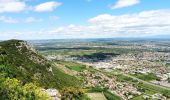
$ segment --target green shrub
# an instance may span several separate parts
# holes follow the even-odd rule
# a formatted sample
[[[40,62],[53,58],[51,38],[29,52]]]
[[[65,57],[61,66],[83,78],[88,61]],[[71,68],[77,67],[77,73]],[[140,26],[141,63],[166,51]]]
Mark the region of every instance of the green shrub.
[[[85,89],[80,88],[76,87],[66,87],[68,88],[63,88],[61,91],[61,99],[64,100],[72,100],[74,97],[74,99],[78,99],[84,96],[85,94]]]
[[[168,98],[170,98],[170,91],[166,90],[165,90],[161,92],[163,93],[163,95]]]
[[[32,83],[27,84],[23,85],[22,84],[20,81],[14,78],[13,79],[7,78],[6,78],[2,80],[1,78],[0,85],[0,99],[3,100],[52,100],[45,92],[44,93],[40,87],[38,87]]]
[[[159,78],[153,73],[149,73],[147,74],[135,74],[135,78],[136,77],[145,81],[157,80],[161,79]]]

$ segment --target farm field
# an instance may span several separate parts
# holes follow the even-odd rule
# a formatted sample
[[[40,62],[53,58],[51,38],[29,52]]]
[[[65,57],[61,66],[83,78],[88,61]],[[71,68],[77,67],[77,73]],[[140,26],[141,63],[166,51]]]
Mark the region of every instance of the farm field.
[[[87,93],[87,96],[92,100],[107,100],[104,95],[103,93]]]

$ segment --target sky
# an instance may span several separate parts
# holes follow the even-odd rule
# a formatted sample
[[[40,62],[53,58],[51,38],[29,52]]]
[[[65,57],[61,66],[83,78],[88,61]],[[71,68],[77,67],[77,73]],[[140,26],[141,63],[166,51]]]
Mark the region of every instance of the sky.
[[[13,39],[35,40],[38,39],[61,39],[84,38],[124,38],[128,37],[133,38],[144,37],[166,36],[170,36],[170,0],[0,0],[0,40]]]

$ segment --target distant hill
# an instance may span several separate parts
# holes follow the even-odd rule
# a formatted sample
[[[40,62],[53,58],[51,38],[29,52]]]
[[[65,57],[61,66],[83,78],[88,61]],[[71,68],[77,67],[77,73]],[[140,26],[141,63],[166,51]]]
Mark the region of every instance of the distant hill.
[[[24,83],[26,83],[33,82],[42,87],[47,88],[55,88],[60,89],[64,87],[71,86],[79,86],[81,83],[78,79],[72,76],[66,74],[61,71],[57,68],[51,65],[51,63],[45,59],[45,58],[38,54],[36,50],[31,47],[27,42],[20,40],[10,40],[6,41],[1,41],[0,44],[0,75],[1,77],[5,77],[16,78]]]

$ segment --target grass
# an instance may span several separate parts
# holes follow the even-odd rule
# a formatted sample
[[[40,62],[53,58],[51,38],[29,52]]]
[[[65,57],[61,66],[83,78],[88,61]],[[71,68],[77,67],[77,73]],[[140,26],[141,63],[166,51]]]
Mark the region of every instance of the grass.
[[[118,96],[108,91],[107,89],[98,87],[93,87],[89,88],[88,92],[91,93],[98,93],[96,92],[101,93],[102,92],[107,99],[108,100],[122,100],[121,97]]]
[[[87,93],[87,95],[90,99],[91,100],[107,100],[103,93]]]
[[[104,91],[103,93],[107,99],[108,100],[120,100],[122,99],[118,96],[108,91]]]
[[[77,100],[90,100],[91,100],[86,94],[84,95]],[[78,99],[74,99],[76,100]]]
[[[70,69],[80,72],[81,71],[85,68],[84,67],[78,66],[71,66]]]
[[[150,73],[146,74],[135,74],[131,76],[134,76],[142,80],[146,81],[159,80],[161,78],[159,78],[153,73]]]
[[[85,68],[86,70],[86,66],[82,64],[77,63],[68,61],[58,61],[56,62],[62,65],[66,65],[64,66],[72,70],[74,70],[78,72],[80,72],[84,70]]]
[[[142,95],[138,96],[137,96],[131,99],[132,100],[144,100],[142,96]]]
[[[117,81],[124,82],[128,82],[126,81],[130,82],[133,82],[134,81],[133,78],[131,78],[121,74],[115,75],[117,76],[116,80],[117,78]]]

